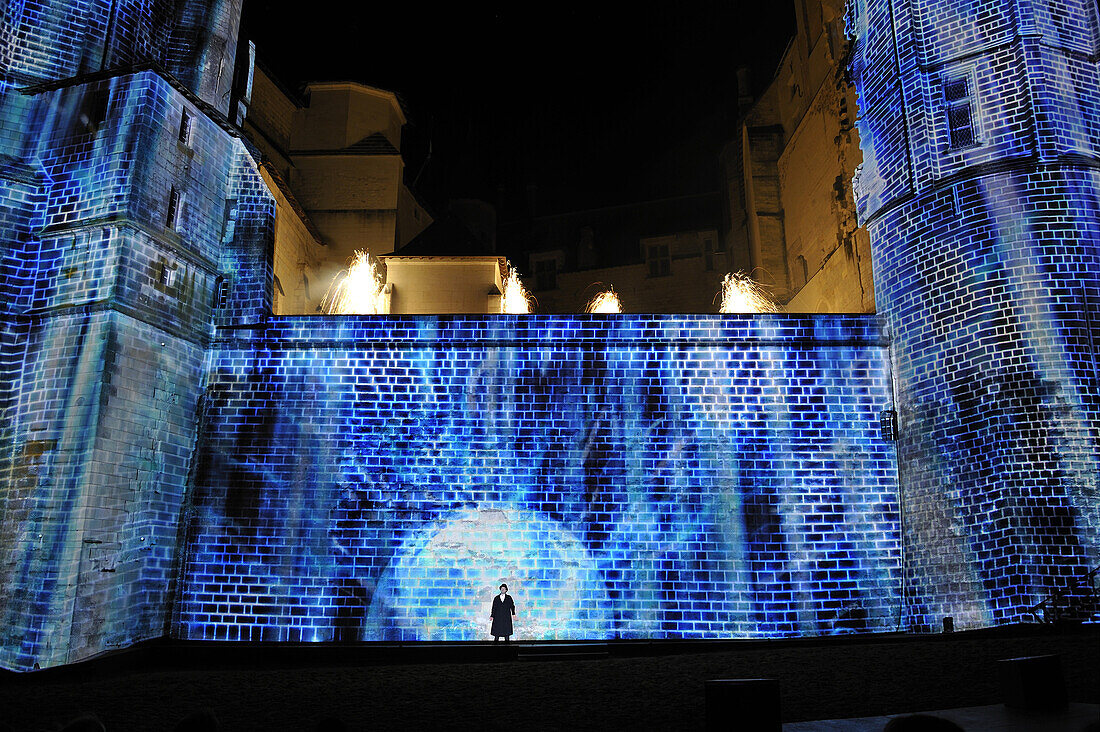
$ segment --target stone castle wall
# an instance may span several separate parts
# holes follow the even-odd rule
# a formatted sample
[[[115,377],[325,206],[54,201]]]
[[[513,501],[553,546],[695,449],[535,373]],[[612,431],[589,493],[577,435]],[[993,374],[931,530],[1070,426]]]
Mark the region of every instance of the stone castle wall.
[[[853,71],[860,97],[860,130],[865,162],[856,184],[860,214],[872,237],[876,301],[894,333],[900,418],[899,466],[906,539],[908,626],[916,630],[934,628],[948,615],[962,628],[1032,620],[1031,608],[1053,592],[1067,588],[1100,563],[1100,486],[1097,345],[1100,340],[1100,165],[1100,99],[1097,8],[1093,2],[961,3],[870,0],[853,4],[850,27],[856,35]]]
[[[252,251],[270,251],[274,205],[245,147],[199,109],[199,102],[157,72],[145,71],[7,93],[19,102],[3,108],[4,130],[18,130],[17,158],[8,157],[0,182],[3,314],[0,359],[0,587],[0,665],[23,669],[74,661],[166,632],[179,556],[177,539],[196,437],[195,417],[212,318],[240,299],[237,272],[244,264],[264,278],[265,267],[253,265]],[[265,287],[248,284],[250,308],[263,307]],[[178,193],[177,218],[169,222],[171,191]],[[192,121],[185,141],[179,135],[185,111]],[[225,283],[225,304],[215,301],[221,283]]]
[[[506,581],[521,607],[516,632],[523,638],[748,637],[895,629],[900,607],[900,520],[896,498],[895,446],[881,431],[882,414],[892,408],[888,350],[877,320],[857,317],[610,316],[288,317],[270,319],[264,328],[222,333],[211,352],[194,501],[175,633],[192,640],[466,640],[488,638],[487,609],[498,584]]]

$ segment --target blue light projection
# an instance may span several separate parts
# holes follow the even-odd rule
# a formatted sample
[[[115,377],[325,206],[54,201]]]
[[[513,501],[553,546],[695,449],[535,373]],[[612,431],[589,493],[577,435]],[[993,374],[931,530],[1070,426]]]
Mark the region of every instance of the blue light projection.
[[[234,47],[225,37],[236,25],[233,2],[60,3],[27,1],[0,6],[0,319],[0,665],[21,670],[69,662],[165,633],[180,560],[180,520],[196,436],[196,408],[202,385],[205,343],[212,329],[211,292],[218,277],[231,276],[269,244],[273,203],[265,189],[257,200],[255,181],[261,179],[248,151],[211,112],[225,101],[209,89],[219,65],[231,68]],[[179,68],[195,52],[214,62],[189,73],[187,85],[161,70]],[[166,226],[165,205],[173,188],[187,198],[176,228]],[[195,20],[211,26],[186,50],[171,42]],[[188,145],[180,145],[177,132],[185,109],[197,122]],[[260,241],[245,243],[224,232],[229,215],[241,223],[236,229]],[[258,287],[249,297],[262,308],[264,288]]]
[[[491,589],[506,580],[519,604],[518,633],[525,638],[674,638],[763,637],[934,627],[948,614],[962,627],[1025,619],[1028,606],[1100,559],[1098,326],[1100,297],[1100,27],[1092,1],[860,0],[851,11],[864,164],[856,185],[860,215],[872,235],[878,317],[721,316],[271,317],[274,201],[257,169],[257,155],[226,121],[239,0],[161,0],[107,3],[22,0],[0,4],[0,666],[23,670],[71,662],[163,634],[210,640],[485,639]],[[188,141],[178,135],[183,114],[195,122]],[[899,443],[887,430],[900,411]]]
[[[866,163],[857,178],[859,213],[871,236],[877,306],[890,323],[896,357],[900,420],[899,456],[905,532],[907,627],[936,629],[944,616],[954,616],[958,628],[1028,620],[1030,607],[1100,563],[1100,413],[1097,346],[1100,339],[1100,85],[1097,6],[1089,0],[1018,3],[1010,9],[997,2],[899,2],[868,0],[852,5],[849,26],[856,38],[852,68],[861,108],[860,133]]]
[[[421,318],[271,318],[262,331],[220,336],[211,353],[200,460],[178,621],[180,637],[205,639],[326,640],[467,640],[488,638],[487,612],[496,586],[504,580],[522,608],[516,631],[531,638],[750,637],[893,629],[900,607],[900,540],[894,444],[880,434],[880,415],[891,408],[888,350],[875,320],[861,317],[705,316],[492,316]]]

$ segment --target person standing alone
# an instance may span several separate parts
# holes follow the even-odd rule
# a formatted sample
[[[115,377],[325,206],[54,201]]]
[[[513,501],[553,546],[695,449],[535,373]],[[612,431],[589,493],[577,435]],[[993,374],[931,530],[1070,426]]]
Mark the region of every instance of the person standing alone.
[[[506,643],[509,642],[509,638],[513,633],[513,625],[512,618],[516,614],[514,601],[511,596],[507,594],[507,584],[501,584],[499,588],[499,595],[494,597],[491,612],[492,623],[491,632],[496,643],[503,636]]]

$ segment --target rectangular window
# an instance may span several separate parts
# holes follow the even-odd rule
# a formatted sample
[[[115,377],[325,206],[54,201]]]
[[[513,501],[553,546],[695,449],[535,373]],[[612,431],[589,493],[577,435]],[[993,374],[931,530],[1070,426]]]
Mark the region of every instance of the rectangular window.
[[[975,145],[978,141],[974,108],[972,82],[970,76],[958,76],[944,81],[944,96],[950,148],[954,149],[963,148]]]
[[[216,279],[213,296],[213,307],[216,309],[222,309],[227,305],[229,292],[229,283],[224,277],[220,276]],[[307,284],[307,298],[308,296],[308,282]]]
[[[659,277],[671,275],[671,261],[669,247],[667,244],[651,244],[647,249],[647,261],[650,277]]]
[[[178,229],[183,202],[181,193],[173,186],[169,194],[166,221],[166,225],[169,229],[176,230]]]
[[[107,117],[110,104],[110,88],[101,87],[88,91],[81,101],[80,110],[78,114],[78,120],[80,124],[80,131],[85,134],[93,135],[101,128]]]
[[[535,276],[535,287],[539,290],[550,290],[557,289],[556,281],[557,265],[557,259],[555,258],[537,260],[534,262]]]
[[[193,115],[185,108],[182,113],[181,122],[179,130],[178,139],[179,143],[190,148],[193,122]]]
[[[157,284],[166,289],[174,287],[176,278],[176,265],[164,261],[160,261],[159,266],[157,280]]]

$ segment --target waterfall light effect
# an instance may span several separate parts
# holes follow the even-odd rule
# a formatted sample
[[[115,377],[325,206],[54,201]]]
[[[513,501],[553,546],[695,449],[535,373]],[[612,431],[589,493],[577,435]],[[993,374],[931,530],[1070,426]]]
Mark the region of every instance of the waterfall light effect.
[[[385,314],[387,310],[383,293],[384,285],[382,273],[366,252],[357,249],[348,267],[337,274],[322,301],[322,311],[327,314]]]
[[[590,300],[586,307],[585,313],[622,313],[622,309],[620,301],[613,288],[612,288],[598,294]]]
[[[509,266],[504,283],[504,292],[501,299],[500,310],[501,314],[527,314],[531,313],[530,296],[520,279],[516,267]]]
[[[726,274],[723,281],[721,294],[722,298],[720,308],[720,313],[773,313],[779,311],[779,307],[764,291],[758,283],[742,272]]]

